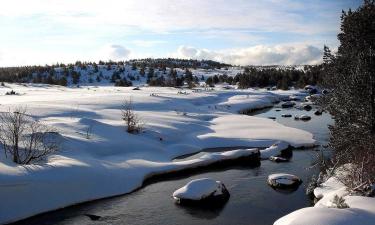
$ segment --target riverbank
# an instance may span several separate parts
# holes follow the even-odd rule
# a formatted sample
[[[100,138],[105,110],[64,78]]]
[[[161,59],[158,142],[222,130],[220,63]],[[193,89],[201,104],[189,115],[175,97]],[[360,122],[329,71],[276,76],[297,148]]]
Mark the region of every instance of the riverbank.
[[[312,146],[315,142],[311,133],[281,125],[271,120],[237,114],[242,107],[264,107],[299,91],[271,93],[264,90],[217,90],[206,92],[192,92],[188,91],[184,94],[178,94],[178,90],[173,88],[145,88],[135,91],[130,88],[112,87],[91,87],[71,88],[43,85],[7,85],[0,92],[4,92],[11,88],[22,94],[15,96],[0,96],[1,103],[1,111],[5,111],[10,107],[18,105],[27,105],[28,111],[41,121],[57,128],[64,138],[64,142],[61,151],[48,157],[44,163],[24,166],[15,165],[2,155],[0,159],[0,199],[0,223],[4,223],[14,221],[48,211],[91,200],[128,193],[141,186],[145,178],[153,173],[167,171],[179,164],[170,161],[177,156],[196,152],[206,148],[238,146],[267,147],[278,141],[284,141],[295,147]],[[144,133],[133,135],[125,132],[120,113],[121,104],[131,96],[135,110],[146,124]],[[89,137],[84,133],[88,127],[92,128]],[[31,206],[24,202],[38,202]]]
[[[308,207],[297,210],[277,220],[273,225],[314,225],[318,224],[333,225],[370,225],[374,224],[375,218],[375,198],[371,197],[359,196],[349,192],[345,186],[333,176],[328,179],[318,187],[314,189],[314,194],[315,198],[319,199],[313,207]]]

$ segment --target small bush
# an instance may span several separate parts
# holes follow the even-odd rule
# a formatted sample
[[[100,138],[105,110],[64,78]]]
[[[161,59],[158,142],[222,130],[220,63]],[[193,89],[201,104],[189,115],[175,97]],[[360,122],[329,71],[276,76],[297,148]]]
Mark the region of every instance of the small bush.
[[[60,146],[59,141],[59,134],[53,129],[45,125],[38,121],[33,120],[31,116],[27,115],[25,108],[19,107],[13,112],[11,111],[0,113],[0,142],[5,152],[5,155],[10,154],[12,157],[13,162],[20,164],[28,164],[40,160],[46,156],[58,150]]]
[[[130,133],[140,133],[143,129],[143,123],[137,115],[135,114],[132,101],[131,99],[129,100],[125,100],[122,106],[121,112],[122,114],[122,119],[127,127],[127,132]]]
[[[14,90],[10,90],[12,91],[6,92],[6,95],[17,95],[17,94]]]

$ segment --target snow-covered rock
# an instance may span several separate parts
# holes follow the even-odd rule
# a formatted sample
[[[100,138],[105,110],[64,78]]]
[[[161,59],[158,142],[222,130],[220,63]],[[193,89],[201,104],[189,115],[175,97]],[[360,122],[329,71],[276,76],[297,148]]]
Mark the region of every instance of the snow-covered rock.
[[[288,155],[291,153],[285,151],[288,151],[288,149],[291,151],[289,144],[286,142],[278,141],[269,147],[263,150],[260,150],[261,159],[268,159],[273,156],[280,156],[284,152]]]
[[[278,173],[276,174],[272,174],[268,176],[268,184],[273,187],[276,188],[295,188],[299,186],[302,182],[302,180],[296,176],[294,175],[282,173]]]
[[[269,159],[274,162],[289,162],[289,159],[287,158],[276,156],[271,156]]]
[[[195,204],[193,203],[202,204],[220,202],[224,202],[228,199],[230,195],[228,191],[223,183],[209,178],[202,178],[200,179],[193,180],[189,182],[189,183],[175,191],[172,195],[176,202],[180,204],[190,204],[188,203]]]

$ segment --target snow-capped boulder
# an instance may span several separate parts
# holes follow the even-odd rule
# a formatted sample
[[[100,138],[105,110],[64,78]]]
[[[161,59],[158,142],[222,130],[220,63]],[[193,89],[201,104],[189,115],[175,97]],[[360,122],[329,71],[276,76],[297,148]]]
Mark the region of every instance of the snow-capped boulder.
[[[230,195],[228,191],[223,183],[209,178],[202,178],[200,179],[193,180],[189,182],[189,183],[175,191],[172,196],[178,204],[201,204],[220,203],[224,203],[229,199]]]
[[[260,155],[261,159],[268,159],[272,156],[287,156],[291,155],[291,149],[288,143],[286,142],[278,141],[269,147],[263,150],[260,150]]]
[[[306,90],[316,89],[316,87],[312,85],[307,85],[303,88]]]
[[[272,174],[268,176],[268,184],[273,187],[276,188],[295,188],[299,186],[302,182],[302,180],[296,176],[291,174],[279,173],[275,174]]]

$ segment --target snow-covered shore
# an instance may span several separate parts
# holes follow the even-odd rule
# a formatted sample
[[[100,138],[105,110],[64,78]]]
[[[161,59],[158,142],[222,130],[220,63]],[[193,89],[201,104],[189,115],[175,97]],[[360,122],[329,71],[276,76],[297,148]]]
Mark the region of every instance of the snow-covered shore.
[[[48,211],[87,201],[131,192],[142,185],[144,179],[155,173],[161,173],[210,163],[220,160],[246,155],[254,150],[242,150],[218,154],[209,154],[193,161],[171,162],[174,157],[199,151],[205,148],[238,146],[259,147],[268,147],[278,141],[284,141],[295,147],[312,146],[315,142],[311,134],[302,130],[286,127],[271,120],[238,114],[239,110],[246,108],[259,108],[270,106],[285,95],[297,94],[297,91],[271,93],[263,90],[221,90],[194,92],[187,90],[187,94],[178,94],[176,88],[145,87],[138,91],[123,87],[91,87],[71,88],[43,85],[8,85],[0,88],[0,112],[19,105],[27,106],[28,112],[41,121],[56,128],[63,135],[64,139],[61,151],[49,157],[45,163],[25,166],[15,165],[1,153],[0,158],[0,223],[10,222]],[[136,112],[146,124],[145,132],[137,135],[127,134],[120,115],[121,103],[131,97]],[[3,95],[11,89],[21,95]],[[89,127],[91,131],[89,137],[85,134]]]
[[[273,225],[315,225],[319,224],[330,225],[372,225],[375,221],[375,198],[372,197],[356,196],[349,195],[346,187],[334,177],[332,177],[313,190],[315,197],[321,199],[312,207],[308,207],[297,210],[277,220]],[[338,208],[334,199],[335,196],[343,198],[348,208]]]

